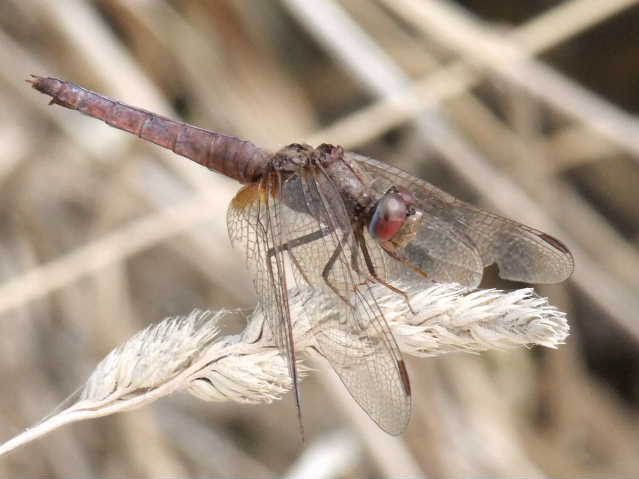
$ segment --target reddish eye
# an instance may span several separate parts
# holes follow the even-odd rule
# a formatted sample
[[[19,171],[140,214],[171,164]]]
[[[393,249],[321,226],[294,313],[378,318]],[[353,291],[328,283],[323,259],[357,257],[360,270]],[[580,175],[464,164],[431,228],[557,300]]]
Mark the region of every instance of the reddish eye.
[[[401,229],[406,220],[408,207],[404,198],[398,193],[387,193],[377,204],[369,225],[369,234],[375,239],[379,241],[389,241]]]

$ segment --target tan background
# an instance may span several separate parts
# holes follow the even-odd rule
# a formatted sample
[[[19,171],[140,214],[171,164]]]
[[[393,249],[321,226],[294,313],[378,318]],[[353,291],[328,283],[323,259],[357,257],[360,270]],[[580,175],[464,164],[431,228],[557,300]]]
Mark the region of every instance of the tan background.
[[[70,426],[0,459],[0,476],[269,476],[285,474],[306,461],[308,470],[336,477],[418,474],[433,476],[636,476],[639,472],[637,403],[639,252],[639,129],[632,114],[639,106],[639,11],[632,1],[466,1],[467,10],[439,10],[454,2],[350,0],[345,2],[40,0],[3,0],[0,4],[0,395],[0,440],[7,439],[47,414],[82,382],[105,353],[149,323],[197,308],[250,307],[255,303],[248,274],[225,234],[225,209],[238,185],[75,112],[46,106],[46,99],[23,83],[30,73],[58,76],[128,102],[225,133],[239,135],[272,149],[293,141],[334,142],[400,166],[457,195],[556,234],[576,253],[577,272],[567,284],[538,289],[569,315],[573,333],[563,348],[408,361],[416,398],[412,422],[403,438],[391,440],[335,399],[342,391],[311,377],[303,385],[307,444],[300,443],[292,398],[269,405],[208,404],[181,394],[142,410]],[[417,85],[417,97],[384,103],[379,98]],[[219,198],[207,205],[195,201],[198,190],[214,188]],[[179,221],[165,218],[162,209],[186,204]],[[497,282],[494,271],[487,275],[486,286],[515,287]],[[452,137],[435,135],[445,120]],[[440,100],[437,109],[427,107],[426,94]],[[211,219],[193,225],[204,208]],[[534,52],[528,61],[515,60],[523,52]],[[466,140],[461,150],[454,137]]]

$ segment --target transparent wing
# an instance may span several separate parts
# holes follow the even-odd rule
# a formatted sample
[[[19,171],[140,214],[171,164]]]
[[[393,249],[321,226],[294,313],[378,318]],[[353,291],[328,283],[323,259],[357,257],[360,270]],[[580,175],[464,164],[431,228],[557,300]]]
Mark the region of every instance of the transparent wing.
[[[330,363],[356,401],[382,429],[391,434],[399,434],[406,428],[410,414],[410,395],[407,376],[398,348],[373,296],[369,292],[369,275],[361,252],[352,235],[351,224],[340,195],[327,178],[301,180],[301,176],[293,176],[280,186],[264,184],[246,186],[234,198],[227,216],[230,239],[245,251],[247,261],[254,275],[254,282],[260,305],[280,350],[288,355],[290,364],[294,357],[287,292],[286,260],[294,273],[293,278],[299,287],[309,283],[324,300],[315,302],[317,309],[307,311],[306,319],[313,331],[318,350]],[[375,242],[369,239],[369,253],[381,275],[385,275],[386,258]]]
[[[369,291],[371,278],[364,258],[352,231],[351,217],[336,187],[320,169],[310,174],[296,175],[285,182],[282,193],[282,224],[289,244],[293,245],[288,252],[296,280],[301,283],[310,283],[315,289],[316,294],[325,296],[316,310],[308,310],[307,319],[314,333],[317,349],[329,362],[356,401],[382,429],[391,434],[400,434],[406,427],[410,414],[410,394],[408,380],[399,350],[373,295]],[[374,242],[369,241],[369,253],[379,275],[383,277],[388,265],[386,257]],[[299,238],[312,238],[312,241],[299,241]]]
[[[480,283],[484,267],[480,254],[476,246],[464,231],[461,231],[453,225],[432,214],[424,213],[421,229],[415,238],[404,247],[397,250],[408,263],[416,266],[427,274],[428,278],[434,281],[445,282],[454,282],[475,287]]]
[[[375,179],[377,188],[386,188],[394,184],[405,188],[415,196],[418,206],[424,213],[423,227],[416,237],[406,248],[406,255],[418,267],[424,266],[426,273],[430,274],[428,260],[434,257],[442,267],[447,263],[456,266],[463,265],[461,270],[450,270],[442,276],[436,264],[433,280],[452,280],[475,287],[481,277],[481,268],[479,277],[467,274],[470,256],[467,251],[460,251],[458,238],[466,238],[479,254],[482,268],[493,263],[498,265],[501,278],[532,283],[551,283],[563,281],[573,273],[574,261],[570,252],[561,242],[549,235],[511,220],[472,206],[440,190],[432,185],[390,165],[359,155],[350,153],[351,157],[368,173]],[[467,250],[467,243],[460,249]]]
[[[227,213],[227,224],[230,238],[233,245],[238,246],[245,252],[246,261],[252,273],[259,306],[262,310],[276,345],[286,356],[290,373],[293,380],[297,399],[299,404],[299,395],[297,389],[297,372],[295,364],[295,352],[292,334],[292,326],[287,292],[288,288],[283,251],[278,246],[285,241],[281,223],[281,204],[278,198],[273,196],[271,192],[279,190],[278,177],[268,177],[260,182],[243,187],[233,199]]]
[[[393,435],[399,435],[405,430],[410,418],[411,400],[407,374],[392,337],[385,324],[380,321],[382,312],[377,308],[376,301],[368,286],[361,286],[351,297],[352,309],[336,296],[325,293],[327,299],[326,312],[314,311],[310,315],[316,319],[314,323],[316,343],[319,351],[329,362],[354,399],[371,418],[386,432]]]

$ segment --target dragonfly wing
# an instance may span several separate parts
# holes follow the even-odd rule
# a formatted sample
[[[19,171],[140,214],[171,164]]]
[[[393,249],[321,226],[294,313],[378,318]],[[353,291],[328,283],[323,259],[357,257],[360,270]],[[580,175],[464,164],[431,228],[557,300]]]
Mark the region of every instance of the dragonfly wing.
[[[284,184],[282,196],[287,224],[283,226],[293,247],[288,251],[297,280],[310,283],[322,300],[313,302],[315,309],[307,311],[306,317],[313,332],[317,349],[329,362],[355,400],[382,429],[391,434],[401,434],[409,421],[411,404],[408,379],[399,350],[374,296],[370,292],[371,279],[365,259],[353,233],[350,216],[337,188],[321,170],[312,175],[294,176]],[[381,254],[378,245],[370,245],[369,255],[375,264],[376,271],[382,278],[386,276],[387,256]],[[296,242],[295,237],[308,237],[315,231],[324,231],[322,235],[310,242]]]
[[[563,281],[573,273],[574,261],[570,252],[560,241],[545,233],[492,213],[482,210],[457,199],[427,182],[419,179],[395,167],[360,155],[352,154],[352,158],[366,171],[376,179],[378,189],[394,185],[404,187],[415,196],[418,207],[424,211],[424,226],[412,243],[414,248],[422,249],[431,247],[436,237],[427,228],[429,221],[435,220],[441,224],[449,225],[440,235],[439,253],[442,257],[453,258],[457,257],[453,237],[447,235],[453,233],[470,239],[479,253],[483,267],[494,263],[498,264],[500,276],[505,279],[534,283],[551,283]],[[462,277],[462,283],[473,285]]]
[[[337,296],[322,292],[325,299],[321,304],[321,309],[309,312],[315,331],[315,339],[318,351],[325,357],[355,400],[380,428],[392,435],[399,435],[404,431],[410,419],[411,403],[410,388],[405,367],[374,296],[367,287],[360,287],[350,298],[352,306],[345,303]]]
[[[287,292],[288,288],[284,257],[282,249],[277,247],[285,240],[281,225],[281,203],[273,191],[279,191],[278,177],[267,177],[259,183],[250,184],[242,188],[234,198],[227,213],[227,224],[231,241],[234,246],[239,246],[245,253],[247,264],[252,271],[258,301],[275,343],[281,352],[285,354],[298,401],[297,378],[294,344],[292,334],[292,325]]]
[[[428,279],[440,282],[455,282],[474,287],[479,285],[484,268],[479,252],[471,239],[462,231],[437,216],[425,213],[422,221],[423,225],[416,237],[404,247],[399,249],[399,252],[404,259],[426,273]]]
[[[340,196],[328,181],[302,180],[300,176],[294,175],[280,187],[252,184],[244,187],[235,197],[228,212],[228,227],[232,242],[242,247],[253,273],[257,295],[277,345],[287,355],[292,375],[296,371],[291,365],[294,360],[293,339],[290,334],[290,312],[288,308],[286,261],[293,272],[293,278],[299,287],[311,285],[324,300],[312,302],[318,306],[297,320],[306,320],[313,332],[318,351],[328,360],[356,401],[382,429],[392,434],[399,434],[406,428],[410,414],[410,397],[407,377],[399,350],[374,298],[368,291],[368,275],[364,260],[352,237],[350,223]],[[370,253],[383,273],[386,260],[376,246]],[[333,265],[326,276],[332,287],[328,286],[323,274],[327,263],[334,257]],[[281,193],[273,196],[273,190]]]

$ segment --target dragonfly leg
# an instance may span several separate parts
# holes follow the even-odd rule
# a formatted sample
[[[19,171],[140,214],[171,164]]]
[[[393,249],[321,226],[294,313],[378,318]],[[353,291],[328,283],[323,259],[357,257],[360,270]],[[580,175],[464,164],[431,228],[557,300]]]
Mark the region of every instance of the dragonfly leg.
[[[362,272],[359,266],[358,251],[357,247],[353,247],[352,249],[351,247],[351,265],[354,271],[360,276],[362,275]]]
[[[307,244],[327,236],[332,231],[328,229],[321,229],[316,231],[294,239],[288,242],[267,250],[267,256],[269,263],[271,258],[276,254],[283,251],[287,252],[292,262],[298,270],[308,285],[312,285],[301,266],[295,257],[291,250],[294,248]]]
[[[298,262],[291,250],[322,238],[331,233],[332,229],[322,229],[316,231],[292,240],[276,247],[270,248],[267,252],[268,262],[270,265],[270,258],[276,254],[283,251],[287,251],[292,262],[305,280],[307,284],[312,285],[301,266]],[[328,286],[337,296],[352,307],[349,301],[329,280],[328,276],[343,249],[343,244],[351,233],[350,231],[345,233],[343,238],[334,251],[323,269],[322,276]]]
[[[395,248],[383,242],[380,242],[380,245],[384,250],[390,256],[394,259],[402,264],[408,268],[411,269],[425,278],[430,279],[430,276],[424,271],[418,268],[396,252]]]
[[[328,276],[333,268],[339,256],[343,250],[343,245],[347,240],[351,233],[351,231],[347,231],[344,235],[342,239],[338,244],[325,266],[322,273],[322,276],[325,282],[330,289],[347,304],[352,308],[355,308],[350,302],[330,281]]]
[[[381,284],[395,293],[401,295],[404,299],[413,316],[415,313],[411,305],[407,294],[402,290],[390,284],[377,275],[375,268],[375,265],[374,265],[366,244],[364,236],[361,229],[356,229],[354,234],[363,256],[369,273],[374,280],[378,283]]]

